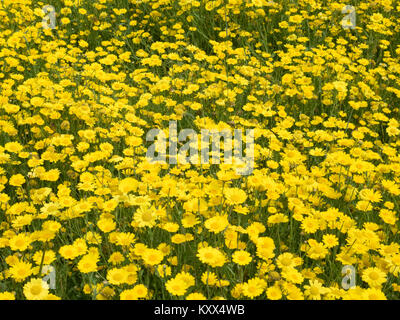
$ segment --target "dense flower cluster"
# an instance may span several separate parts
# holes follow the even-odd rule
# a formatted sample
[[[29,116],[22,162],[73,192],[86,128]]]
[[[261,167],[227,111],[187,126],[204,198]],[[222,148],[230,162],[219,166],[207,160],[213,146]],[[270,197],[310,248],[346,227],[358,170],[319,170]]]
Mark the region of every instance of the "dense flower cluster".
[[[399,238],[400,182],[400,4],[393,0],[357,1],[355,28],[342,27],[344,1],[300,0],[291,1],[243,0],[54,0],[56,28],[43,28],[43,3],[35,0],[4,0],[0,2],[0,299],[399,299],[400,243]],[[237,164],[156,164],[148,162],[146,134],[151,128],[160,128],[168,135],[168,121],[177,121],[178,128],[207,129],[255,129],[255,161],[253,174],[244,177],[236,173]],[[342,267],[354,267],[355,288],[347,290],[342,286]]]

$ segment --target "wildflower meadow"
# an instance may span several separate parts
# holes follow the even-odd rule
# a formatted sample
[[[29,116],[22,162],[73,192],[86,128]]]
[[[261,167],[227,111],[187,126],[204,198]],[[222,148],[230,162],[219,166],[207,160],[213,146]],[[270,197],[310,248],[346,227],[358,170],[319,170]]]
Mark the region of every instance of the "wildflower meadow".
[[[0,0],[0,300],[220,300],[326,300],[395,300],[400,299],[400,2],[393,0],[48,0]]]

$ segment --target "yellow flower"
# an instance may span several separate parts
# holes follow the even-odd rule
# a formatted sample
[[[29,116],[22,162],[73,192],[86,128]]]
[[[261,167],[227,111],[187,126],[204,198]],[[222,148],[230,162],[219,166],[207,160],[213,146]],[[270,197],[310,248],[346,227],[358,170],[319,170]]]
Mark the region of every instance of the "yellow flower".
[[[105,286],[101,287],[101,284],[98,284],[97,294],[96,296],[96,300],[110,300],[115,294],[115,293],[114,289],[109,286]]]
[[[41,279],[33,279],[24,285],[23,291],[25,296],[28,300],[45,300],[49,293],[48,288],[49,290],[49,288],[48,284]]]
[[[362,272],[362,280],[368,283],[368,285],[374,288],[380,288],[382,284],[386,282],[386,273],[375,267],[369,267]]]
[[[248,265],[252,260],[252,258],[249,252],[242,250],[238,250],[234,252],[232,256],[232,261],[239,265]]]
[[[173,295],[179,296],[183,296],[186,292],[188,287],[187,286],[183,279],[171,279],[166,282],[165,286],[168,292]]]
[[[195,285],[195,279],[190,273],[182,271],[183,272],[178,273],[175,277],[175,279],[180,279],[184,281],[188,288],[194,285]]]
[[[7,292],[8,291],[4,292],[0,292],[0,301],[5,300],[15,300],[15,294],[11,292]]]
[[[138,298],[135,291],[132,289],[129,289],[122,291],[120,295],[120,300],[138,300]]]
[[[187,241],[185,234],[176,234],[171,237],[171,242],[175,244],[179,244],[183,243]]]
[[[70,19],[66,17],[64,17],[61,19],[61,23],[64,25],[66,25],[70,23]]]
[[[116,240],[116,244],[127,247],[128,246],[135,242],[135,236],[133,233],[127,232],[119,232],[115,234]]]
[[[211,247],[207,247],[203,248],[200,248],[198,251],[197,256],[200,260],[202,262],[208,264],[213,267],[220,267],[224,265],[226,261],[226,259],[219,249]]]
[[[304,287],[305,291],[304,294],[309,298],[313,300],[321,300],[321,295],[327,294],[330,290],[327,288],[323,287],[322,283],[317,280],[309,280],[309,285],[305,285]]]
[[[339,244],[338,239],[335,235],[331,234],[325,234],[323,237],[323,241],[324,245],[328,248],[331,248],[337,246]]]
[[[262,279],[258,278],[254,278],[249,280],[243,285],[242,291],[243,289],[243,295],[252,299],[262,294],[264,291],[267,285],[266,281]]]
[[[179,224],[171,222],[168,222],[166,223],[161,226],[160,227],[165,230],[172,233],[177,232],[179,229]]]
[[[14,279],[18,282],[22,281],[31,275],[33,272],[31,263],[20,261],[19,261],[12,265],[10,269],[10,273],[13,279]]]
[[[110,256],[108,260],[108,262],[113,263],[111,264],[116,265],[122,263],[125,259],[124,255],[120,252],[113,252]]]
[[[56,253],[52,250],[46,250],[45,252],[41,251],[37,251],[33,256],[33,261],[38,265],[40,265],[43,258],[43,264],[46,265],[50,265],[55,259],[56,261]],[[44,254],[44,258],[43,256]]]
[[[49,293],[44,299],[45,300],[61,300],[61,298],[53,294]]]
[[[281,269],[289,268],[294,267],[296,266],[296,262],[294,258],[295,258],[293,254],[288,252],[287,252],[279,255],[276,260],[277,266]]]
[[[224,190],[225,198],[226,196],[226,201],[228,205],[238,205],[243,203],[247,198],[247,197],[246,193],[242,190],[238,188],[228,188]]]
[[[97,261],[98,260],[96,256],[89,254],[82,257],[77,266],[79,271],[83,273],[89,273],[94,272],[98,270]]]
[[[375,191],[370,189],[364,189],[359,192],[359,196],[362,200],[366,201],[375,202],[380,202],[382,199],[381,193],[379,191]]]
[[[164,258],[162,251],[155,249],[145,249],[145,250],[142,255],[142,257],[145,263],[152,266],[160,264]]]
[[[363,293],[363,298],[366,300],[387,300],[387,299],[384,293],[380,290],[376,288],[367,288]]]
[[[300,15],[293,15],[295,16],[290,16],[289,21],[290,22],[297,24],[301,23],[303,21],[303,17]]]
[[[156,209],[152,206],[140,206],[136,211],[134,215],[134,222],[136,223],[135,226],[137,226],[141,228],[144,227],[150,227],[150,228],[156,225],[157,217]]]
[[[260,237],[256,240],[257,252],[256,250],[257,256],[258,256],[263,259],[266,260],[273,258],[274,256],[275,245],[273,239],[269,237]]]
[[[319,222],[318,220],[313,218],[314,217],[308,217],[304,218],[301,224],[301,227],[305,232],[310,233],[315,233],[319,228]]]
[[[59,252],[62,257],[66,259],[75,259],[79,254],[77,250],[74,246],[70,245],[64,245],[66,246],[62,246],[59,250]]]
[[[17,175],[14,175],[10,178],[9,183],[12,186],[20,186],[25,183],[26,180],[25,180],[24,176],[20,174],[15,174]]]
[[[123,179],[119,182],[119,186],[118,187],[120,191],[127,194],[128,193],[132,191],[136,190],[136,189],[138,185],[138,181],[133,178],[129,178],[131,177]]]
[[[120,285],[126,282],[128,276],[128,272],[125,269],[121,268],[114,268],[110,270],[109,270],[107,274],[107,279],[109,282],[110,283],[114,285]]]
[[[278,300],[282,298],[282,294],[281,290],[278,285],[275,285],[270,287],[266,289],[267,298],[271,300]]]
[[[164,265],[158,265],[157,268],[158,274],[163,278],[164,278],[171,275],[171,267],[166,265],[167,264],[162,264]]]
[[[24,251],[27,250],[29,245],[30,245],[31,241],[30,237],[25,234],[21,233],[13,237],[9,240],[9,245],[12,250]]]
[[[217,284],[218,279],[215,273],[211,272],[204,272],[202,275],[201,279],[202,283],[208,286],[213,286]]]
[[[32,98],[31,98],[30,102],[33,106],[38,107],[42,106],[45,101],[44,100],[42,97],[34,97]]]
[[[194,292],[186,296],[186,300],[207,300],[207,299],[202,293]]]
[[[297,284],[301,284],[304,280],[304,279],[301,273],[294,268],[285,268],[282,272],[282,277],[284,278],[289,282],[291,282]]]
[[[9,152],[15,153],[19,153],[23,148],[23,146],[18,142],[9,142],[4,145],[5,149]]]
[[[148,295],[148,289],[145,285],[141,284],[137,284],[132,290],[133,290],[133,294],[135,294],[138,299],[143,299],[147,297]]]
[[[47,181],[51,181],[53,182],[58,180],[59,179],[60,171],[57,169],[51,169],[43,174],[40,178],[42,180]]]
[[[105,232],[103,233],[108,233],[112,231],[116,228],[116,224],[114,220],[105,218],[103,219],[98,220],[97,225],[101,231]]]
[[[206,220],[204,226],[210,231],[214,233],[219,233],[223,231],[227,228],[229,224],[228,219],[226,215],[217,215],[219,216],[215,216]]]

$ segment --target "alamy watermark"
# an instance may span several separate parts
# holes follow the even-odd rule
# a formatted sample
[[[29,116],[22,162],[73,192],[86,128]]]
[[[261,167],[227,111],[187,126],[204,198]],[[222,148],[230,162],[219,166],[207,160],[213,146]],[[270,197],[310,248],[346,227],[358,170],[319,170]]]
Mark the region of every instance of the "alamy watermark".
[[[42,27],[45,29],[55,29],[56,27],[56,14],[54,6],[50,5],[45,5],[42,9],[42,10],[45,15],[43,18],[42,23]]]
[[[342,14],[346,14],[346,16],[342,19],[341,24],[344,29],[355,29],[356,27],[356,10],[354,6],[350,5],[347,5],[342,8]]]
[[[345,5],[340,12],[347,15],[342,19],[341,24],[344,29],[356,29],[356,8],[351,5]],[[42,25],[44,29],[56,29],[56,14],[54,6],[50,5],[46,5],[41,9],[45,15],[42,21]],[[274,4],[275,2],[271,0],[267,3]]]
[[[217,130],[201,129],[200,140],[198,134],[192,129],[182,129],[178,134],[176,121],[170,121],[168,140],[165,133],[161,129],[153,128],[146,134],[146,142],[154,142],[148,149],[146,155],[150,163],[156,163],[167,164],[167,145],[169,146],[168,155],[168,164],[185,164],[190,163],[195,165],[202,164],[221,164],[220,156],[221,142],[221,138],[223,138],[223,151],[224,155],[223,162],[226,164],[233,164],[238,165],[235,172],[239,175],[250,175],[254,168],[254,129],[247,129],[245,137],[243,137],[241,129],[235,129],[233,137],[230,129]],[[245,155],[243,155],[243,138],[245,138]],[[178,149],[178,142],[186,142],[185,143]],[[210,138],[211,140],[211,153],[210,150]]]
[[[50,265],[45,265],[47,266],[43,266],[43,268],[41,271],[41,275],[46,275],[41,279],[45,282],[49,284],[49,288],[52,289],[56,289],[56,271],[54,267]]]
[[[353,265],[344,265],[341,272],[343,276],[341,286],[342,284],[342,288],[346,290],[353,288],[355,288],[356,284],[356,271]]]

